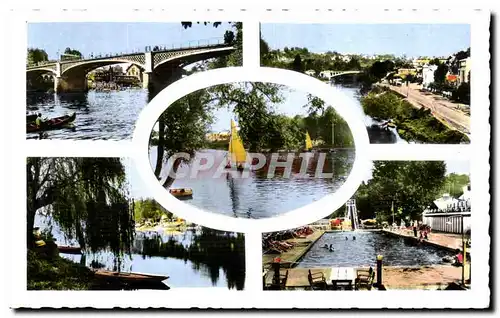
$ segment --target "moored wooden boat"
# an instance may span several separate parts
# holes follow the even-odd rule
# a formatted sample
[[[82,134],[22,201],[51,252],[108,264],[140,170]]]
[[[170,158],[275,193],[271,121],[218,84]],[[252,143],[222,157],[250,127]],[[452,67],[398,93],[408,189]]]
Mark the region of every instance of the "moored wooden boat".
[[[62,128],[70,123],[72,123],[76,118],[76,113],[72,113],[74,114],[53,118],[45,121],[39,126],[38,126],[33,122],[29,123],[28,121],[27,123],[27,131],[28,133],[48,130],[58,129]]]
[[[81,248],[80,247],[66,246],[59,246],[57,247],[60,253],[67,254],[82,254]]]
[[[119,272],[104,270],[95,270],[94,273],[95,277],[99,279],[107,282],[113,285],[121,286],[126,289],[157,289],[164,290],[171,289],[163,282],[170,277],[168,276],[156,275],[139,273],[129,272],[131,273],[123,272]]]
[[[27,114],[26,117],[26,123],[31,123],[35,122],[36,118],[37,118],[37,114]]]
[[[175,188],[173,189],[169,189],[170,194],[171,194],[175,197],[181,198],[184,197],[191,197],[193,194],[193,190],[189,188]]]

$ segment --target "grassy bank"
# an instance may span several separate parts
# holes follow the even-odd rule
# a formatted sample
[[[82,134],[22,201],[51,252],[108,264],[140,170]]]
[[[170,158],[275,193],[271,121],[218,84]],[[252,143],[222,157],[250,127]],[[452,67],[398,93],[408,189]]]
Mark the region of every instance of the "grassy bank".
[[[50,255],[40,251],[28,250],[27,257],[27,290],[87,290],[91,289],[94,276],[93,272],[89,268],[62,258],[58,255]]]
[[[393,92],[385,90],[381,88],[374,88],[372,91],[362,98],[361,103],[366,114],[375,118],[380,118],[385,120],[392,119],[397,126],[398,133],[404,140],[426,143],[469,143],[469,138],[461,132],[449,128],[434,117],[429,109],[422,108],[418,109],[413,106],[401,96]]]

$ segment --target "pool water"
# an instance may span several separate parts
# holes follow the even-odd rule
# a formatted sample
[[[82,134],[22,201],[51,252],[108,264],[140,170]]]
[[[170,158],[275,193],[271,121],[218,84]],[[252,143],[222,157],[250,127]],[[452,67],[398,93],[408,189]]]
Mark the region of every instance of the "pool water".
[[[389,266],[416,266],[446,264],[442,258],[446,256],[454,256],[452,252],[432,246],[423,245],[419,245],[411,239],[398,237],[379,231],[356,231],[354,232],[333,232],[325,233],[312,247],[299,262],[297,267],[306,268],[337,267],[366,267],[370,266],[375,267],[377,254],[383,255],[383,264]],[[324,247],[325,244],[332,245],[334,252]]]

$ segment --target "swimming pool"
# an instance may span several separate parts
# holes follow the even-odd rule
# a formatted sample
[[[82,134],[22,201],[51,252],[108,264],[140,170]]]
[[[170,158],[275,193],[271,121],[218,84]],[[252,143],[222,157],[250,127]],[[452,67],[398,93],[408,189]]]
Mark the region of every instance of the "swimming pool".
[[[446,264],[442,258],[446,256],[453,256],[454,253],[448,251],[437,247],[425,245],[419,245],[411,239],[401,237],[397,237],[380,231],[357,231],[353,232],[329,232],[324,234],[301,259],[296,267],[305,268],[336,267],[361,267],[376,266],[376,255],[383,255],[383,261],[384,265],[393,266],[416,266]],[[324,247],[325,244],[332,245],[334,252]]]

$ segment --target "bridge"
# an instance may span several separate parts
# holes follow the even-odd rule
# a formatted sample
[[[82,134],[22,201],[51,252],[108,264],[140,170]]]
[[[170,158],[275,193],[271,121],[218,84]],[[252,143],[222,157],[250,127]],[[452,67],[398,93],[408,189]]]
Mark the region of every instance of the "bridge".
[[[362,73],[362,71],[356,70],[338,71],[332,70],[327,70],[320,72],[319,76],[323,78],[326,78],[330,80],[335,77],[350,74],[358,74]]]
[[[86,59],[68,60],[49,62],[42,64],[27,66],[26,72],[28,84],[32,82],[30,80],[41,76],[45,74],[51,74],[54,79],[54,91],[58,93],[67,92],[80,92],[87,91],[87,73],[94,69],[105,66],[123,63],[130,63],[138,66],[142,71],[142,84],[144,88],[152,89],[158,91],[170,84],[182,76],[182,68],[190,64],[207,59],[228,55],[235,50],[234,46],[225,44],[216,44],[193,47],[174,49],[162,49],[137,53],[109,55],[105,56],[94,57]]]

